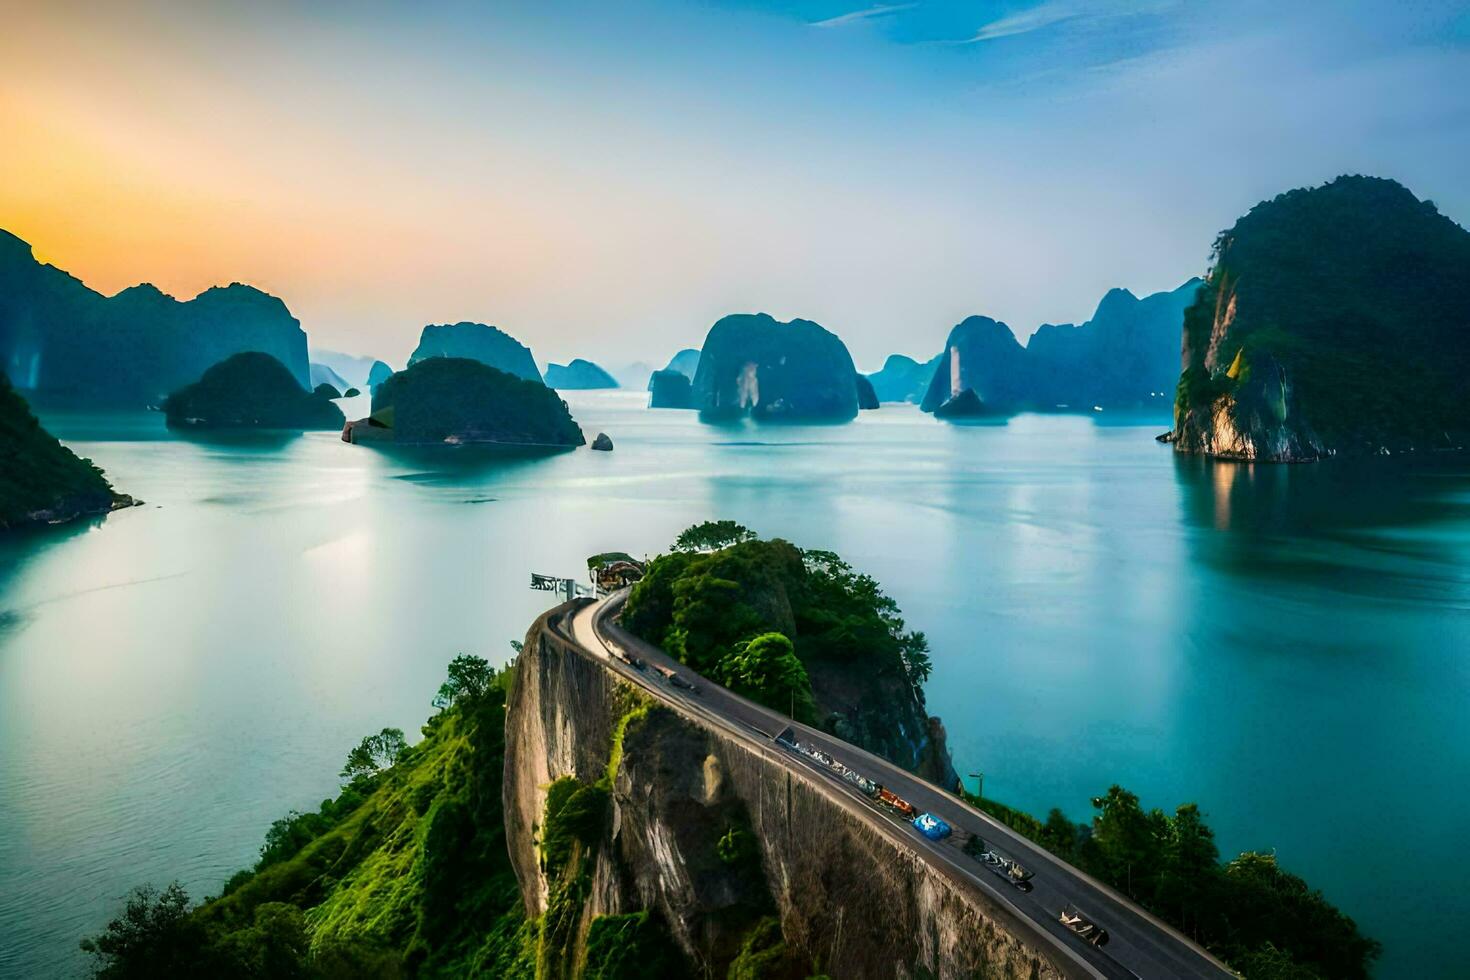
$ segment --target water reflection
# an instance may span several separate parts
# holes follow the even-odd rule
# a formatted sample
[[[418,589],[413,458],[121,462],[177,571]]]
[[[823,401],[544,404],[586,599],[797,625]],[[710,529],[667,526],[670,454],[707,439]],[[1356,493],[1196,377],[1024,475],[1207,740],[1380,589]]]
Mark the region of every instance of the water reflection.
[[[1218,568],[1247,577],[1287,579],[1292,585],[1313,584],[1356,594],[1445,600],[1464,590],[1457,568],[1470,526],[1470,461],[1455,457],[1330,462],[1290,465],[1222,461],[1175,453],[1174,468],[1186,522],[1195,528],[1216,532],[1191,536],[1196,557]]]

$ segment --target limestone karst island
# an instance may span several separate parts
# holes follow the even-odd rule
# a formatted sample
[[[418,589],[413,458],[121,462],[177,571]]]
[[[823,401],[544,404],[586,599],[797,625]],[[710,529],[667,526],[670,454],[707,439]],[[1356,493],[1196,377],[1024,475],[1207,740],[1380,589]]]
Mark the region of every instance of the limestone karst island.
[[[59,0],[7,8],[0,38],[0,980],[1432,980],[1470,976],[1466,776],[1470,751],[1470,24],[1463,3],[743,0],[617,4],[327,4]]]

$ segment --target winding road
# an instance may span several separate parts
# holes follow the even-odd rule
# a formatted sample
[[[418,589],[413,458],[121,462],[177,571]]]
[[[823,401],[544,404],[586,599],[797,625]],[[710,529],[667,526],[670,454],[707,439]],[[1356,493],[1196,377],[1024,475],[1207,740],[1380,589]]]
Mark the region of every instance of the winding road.
[[[616,619],[627,591],[596,601],[580,600],[547,621],[569,644],[677,711],[759,749],[768,758],[810,777],[837,803],[944,874],[958,888],[979,894],[1011,933],[1046,954],[1068,976],[1115,978],[1229,978],[1230,971],[1196,944],[1110,888],[1074,868],[957,797],[872,754],[748,700],[690,671],[655,647],[621,628]],[[788,730],[804,745],[812,746],[947,822],[956,833],[943,842],[930,841],[905,820],[879,807],[831,769],[775,740]],[[978,836],[987,847],[1035,872],[1024,892],[966,853],[960,842]],[[1083,942],[1059,922],[1059,912],[1071,905],[1108,931],[1110,941],[1100,949]],[[614,654],[614,650],[672,670],[692,688],[675,685],[654,669],[636,669]]]

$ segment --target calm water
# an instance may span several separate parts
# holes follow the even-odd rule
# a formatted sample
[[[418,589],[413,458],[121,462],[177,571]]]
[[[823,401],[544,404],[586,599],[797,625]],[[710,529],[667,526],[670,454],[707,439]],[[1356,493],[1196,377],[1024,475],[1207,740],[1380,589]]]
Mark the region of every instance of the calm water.
[[[84,966],[75,942],[103,923],[132,884],[177,878],[200,897],[252,860],[270,820],[333,793],[342,757],[359,736],[388,724],[416,732],[449,658],[463,650],[502,660],[547,599],[525,587],[531,570],[577,575],[593,551],[655,552],[693,521],[724,516],[808,546],[835,549],[883,582],[935,648],[929,707],[945,718],[960,771],[984,770],[986,794],[1038,812],[1058,803],[1081,820],[1091,796],[1117,780],[1166,809],[1191,798],[1204,806],[1225,850],[1271,848],[1386,943],[1383,977],[1464,975],[1470,962],[1457,922],[1470,918],[1465,810],[1470,740],[1470,466],[1257,468],[1179,459],[1151,439],[1165,419],[1022,416],[1005,425],[962,427],[936,423],[911,408],[886,408],[843,427],[703,427],[687,412],[643,412],[638,393],[593,393],[570,399],[588,435],[606,429],[618,449],[530,459],[387,455],[322,434],[255,442],[193,442],[169,438],[157,417],[48,417],[54,431],[148,504],[95,525],[0,542],[0,977],[71,975]]]

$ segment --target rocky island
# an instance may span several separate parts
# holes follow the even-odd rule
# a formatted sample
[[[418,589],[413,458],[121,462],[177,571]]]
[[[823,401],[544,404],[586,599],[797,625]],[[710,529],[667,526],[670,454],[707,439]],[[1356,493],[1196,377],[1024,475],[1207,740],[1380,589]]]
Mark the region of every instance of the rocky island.
[[[747,416],[760,420],[849,420],[859,412],[855,372],[848,349],[838,337],[812,321],[798,319],[784,324],[765,314],[737,314],[722,318],[712,326],[704,342],[692,388],[692,403],[706,419],[726,419]]]
[[[393,370],[381,360],[373,362],[367,376],[366,384],[370,390],[374,389],[394,374]]]
[[[71,452],[41,426],[25,401],[0,372],[0,532],[37,524],[57,524],[88,516],[100,515],[136,503],[131,497],[115,492],[100,469]]]
[[[341,437],[348,443],[378,442],[405,445],[453,445],[476,444],[537,447],[576,447],[586,441],[563,400],[538,380],[526,380],[468,358],[434,356],[417,361],[373,388],[371,416],[347,424]]]
[[[58,268],[36,262],[29,244],[0,230],[0,368],[33,404],[107,408],[143,408],[159,404],[167,394],[200,377],[205,370],[237,352],[262,351],[281,361],[303,391],[310,383],[306,333],[280,299],[241,283],[212,288],[183,303],[145,283],[106,298]]]
[[[524,380],[542,383],[542,378],[530,349],[500,328],[480,323],[460,322],[452,325],[428,325],[423,328],[418,346],[410,357],[409,367],[432,357],[466,358],[474,360]]]
[[[340,429],[346,420],[343,413],[331,400],[339,394],[329,385],[323,385],[311,392],[305,391],[282,363],[270,355],[260,352],[245,352],[232,356],[208,369],[199,380],[169,395],[163,406],[169,427],[188,429],[239,429],[244,428],[294,430]]]
[[[952,329],[921,405],[922,411],[933,412],[969,389],[985,404],[997,410],[1017,410],[1028,405],[1031,397],[1025,351],[1008,325],[985,316],[970,316]]]
[[[619,384],[614,377],[598,365],[588,360],[578,358],[565,365],[553,363],[548,364],[545,376],[545,383],[550,387],[561,390],[585,390],[618,388]]]
[[[659,409],[687,409],[692,407],[692,385],[689,377],[679,371],[666,369],[654,372],[650,377],[648,388],[650,394],[649,407]]]
[[[1228,458],[1284,462],[1309,461],[1337,455],[1368,455],[1465,448],[1470,433],[1470,233],[1392,180],[1346,175],[1319,187],[1291,191],[1259,204],[1216,240],[1213,268],[1183,324],[1183,369],[1178,382],[1173,440],[1176,450]]]

